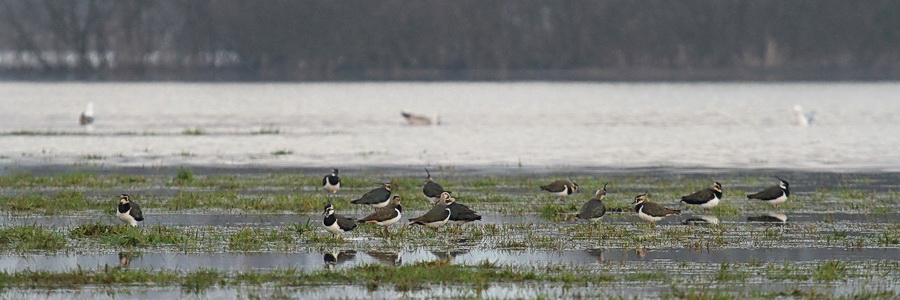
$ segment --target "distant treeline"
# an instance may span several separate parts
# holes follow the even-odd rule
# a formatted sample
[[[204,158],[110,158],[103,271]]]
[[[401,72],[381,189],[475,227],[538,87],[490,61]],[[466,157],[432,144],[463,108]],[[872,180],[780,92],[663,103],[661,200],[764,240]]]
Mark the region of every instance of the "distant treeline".
[[[653,0],[350,0],[336,1],[262,0],[166,0],[144,1],[97,0],[0,0],[0,79],[73,80],[507,80],[530,79],[565,80],[665,80],[900,79],[900,1],[894,0]]]

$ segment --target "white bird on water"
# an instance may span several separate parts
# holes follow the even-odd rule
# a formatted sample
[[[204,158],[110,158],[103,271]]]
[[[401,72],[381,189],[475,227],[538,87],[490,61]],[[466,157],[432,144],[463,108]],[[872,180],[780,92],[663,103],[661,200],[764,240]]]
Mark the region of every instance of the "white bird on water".
[[[92,130],[92,124],[94,121],[93,103],[92,102],[88,102],[85,109],[81,114],[79,120],[79,124],[85,127],[85,129],[89,131]]]
[[[795,117],[795,120],[798,126],[808,126],[814,122],[815,116],[815,110],[808,113],[805,113],[800,105],[795,105],[792,110]]]

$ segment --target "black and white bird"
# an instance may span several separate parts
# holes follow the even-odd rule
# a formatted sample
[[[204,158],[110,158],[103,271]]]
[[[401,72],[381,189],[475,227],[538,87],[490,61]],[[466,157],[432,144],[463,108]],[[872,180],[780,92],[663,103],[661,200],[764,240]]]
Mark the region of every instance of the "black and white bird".
[[[656,203],[650,201],[646,194],[642,194],[635,197],[633,203],[635,206],[635,212],[640,218],[653,224],[658,221],[659,221],[668,216],[673,215],[680,214],[680,210],[674,210],[666,208]]]
[[[356,221],[354,218],[346,217],[341,215],[335,214],[335,210],[333,205],[329,203],[325,206],[323,214],[324,216],[323,223],[323,227],[334,236],[342,234],[344,232],[350,231],[357,227]]]
[[[756,199],[764,201],[770,204],[774,207],[787,201],[790,195],[790,190],[788,182],[780,178],[775,177],[780,180],[779,185],[773,186],[766,189],[757,193],[747,195],[747,199]]]
[[[440,117],[436,115],[432,117],[427,116],[419,114],[412,113],[407,111],[401,111],[401,116],[406,120],[409,125],[425,126],[430,125],[440,125]]]
[[[324,190],[331,192],[332,196],[336,194],[340,189],[341,185],[339,174],[338,176],[339,170],[337,169],[333,169],[331,174],[324,176],[322,182]]]
[[[429,199],[433,205],[434,204],[437,203],[440,199],[442,193],[446,192],[450,193],[449,191],[445,191],[443,187],[439,184],[433,181],[433,179],[430,174],[426,167],[427,177],[422,190],[425,197]]]
[[[570,180],[556,180],[549,184],[540,186],[541,189],[549,192],[559,197],[559,200],[561,200],[565,197],[570,195],[576,192],[578,192],[579,188],[578,184],[573,182]]]
[[[816,113],[815,111],[807,112],[809,113],[804,112],[802,107],[799,105],[795,105],[792,110],[795,118],[795,122],[797,125],[805,127],[810,125],[814,122]]]
[[[685,204],[698,205],[706,210],[708,210],[718,205],[723,196],[722,185],[718,182],[714,182],[711,188],[707,188],[685,196],[681,197],[681,202]]]
[[[445,199],[449,203],[447,207],[451,210],[450,211],[449,222],[455,224],[459,225],[470,222],[481,220],[482,218],[477,212],[471,209],[467,206],[462,204],[457,203],[455,198],[453,198],[447,191],[441,195],[441,199]]]
[[[137,226],[137,222],[145,220],[144,219],[142,212],[138,204],[132,201],[131,200],[129,194],[121,194],[119,198],[119,202],[116,215],[120,220],[132,226]]]
[[[387,227],[399,221],[402,217],[402,207],[400,203],[400,196],[394,196],[391,200],[389,205],[378,209],[373,213],[357,221],[359,223],[369,223],[384,227],[385,233],[387,233]]]
[[[596,191],[594,197],[583,204],[579,212],[576,216],[578,218],[587,220],[593,222],[599,221],[605,214],[606,210],[605,205],[601,200],[606,196],[607,192],[606,188],[608,183],[603,186],[603,188]]]
[[[410,225],[422,225],[431,228],[436,229],[446,224],[449,220],[451,212],[448,206],[450,198],[436,202],[430,210],[423,215],[415,218],[407,219],[411,222]]]
[[[391,189],[391,185],[388,183],[383,183],[381,187],[370,191],[366,193],[358,199],[351,201],[352,204],[357,204],[368,205],[377,209],[385,207],[390,203]]]

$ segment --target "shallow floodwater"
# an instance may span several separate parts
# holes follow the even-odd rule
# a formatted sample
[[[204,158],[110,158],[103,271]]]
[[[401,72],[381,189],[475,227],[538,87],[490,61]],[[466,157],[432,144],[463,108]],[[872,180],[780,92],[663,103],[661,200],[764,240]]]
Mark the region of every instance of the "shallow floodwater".
[[[562,250],[534,250],[518,251],[496,250],[446,251],[426,251],[422,250],[390,252],[346,250],[327,250],[328,252],[266,253],[201,253],[195,254],[173,253],[139,253],[32,255],[0,255],[0,272],[16,272],[26,270],[40,270],[61,272],[79,269],[102,269],[106,267],[123,266],[132,268],[189,271],[212,269],[227,271],[267,270],[282,269],[314,270],[349,267],[372,263],[381,263],[398,265],[443,259],[459,264],[474,265],[487,261],[510,266],[540,266],[564,264],[587,266],[618,262],[645,262],[736,263],[759,262],[806,262],[832,260],[869,262],[895,260],[898,253],[897,249],[871,249],[859,250],[840,248],[797,248],[791,249],[730,249],[708,250],[669,249],[637,252],[633,250],[610,249]],[[127,257],[127,265],[122,261],[123,257]]]
[[[319,167],[376,166],[420,166],[583,167],[766,168],[820,170],[900,170],[900,134],[900,83],[559,83],[537,82],[511,83],[307,83],[287,84],[183,83],[22,83],[0,83],[0,165],[90,164],[122,166],[227,165],[254,165]],[[403,110],[441,117],[441,126],[409,127],[399,114]],[[817,113],[812,126],[796,126],[791,108],[798,104]],[[78,116],[88,102],[93,102],[96,121],[90,131],[77,125]],[[182,134],[187,129],[202,131],[201,135]]]

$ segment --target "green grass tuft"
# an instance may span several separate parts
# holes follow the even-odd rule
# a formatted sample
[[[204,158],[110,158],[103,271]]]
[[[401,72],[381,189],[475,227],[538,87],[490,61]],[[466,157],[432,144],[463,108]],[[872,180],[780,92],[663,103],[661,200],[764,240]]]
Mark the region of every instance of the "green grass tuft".
[[[66,238],[61,234],[47,229],[41,226],[31,225],[23,225],[25,226],[0,227],[0,248],[5,249],[11,249],[20,251],[37,250],[57,250],[65,248],[67,244]]]
[[[179,168],[172,182],[177,185],[184,185],[192,183],[194,180],[194,171],[189,168],[183,167],[179,167]]]

